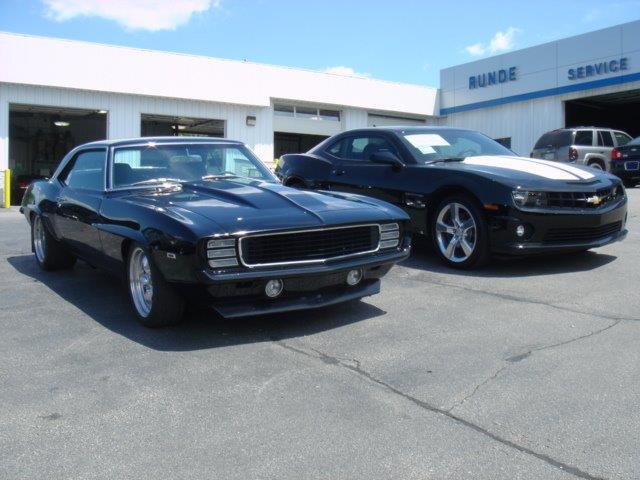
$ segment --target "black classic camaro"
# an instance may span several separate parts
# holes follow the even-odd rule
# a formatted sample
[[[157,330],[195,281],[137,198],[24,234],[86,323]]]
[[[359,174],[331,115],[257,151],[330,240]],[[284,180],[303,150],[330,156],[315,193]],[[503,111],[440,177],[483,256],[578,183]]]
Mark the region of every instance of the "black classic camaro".
[[[78,147],[65,156],[51,179],[34,181],[26,190],[21,209],[32,227],[32,247],[38,264],[46,270],[72,267],[77,256],[91,264],[124,276],[131,301],[139,320],[147,326],[162,326],[180,320],[187,300],[205,302],[227,318],[317,307],[369,296],[379,292],[380,279],[398,261],[407,257],[411,248],[407,213],[384,202],[353,194],[304,192],[280,185],[276,178],[242,143],[217,139],[168,137],[96,142]]]
[[[413,232],[430,236],[438,254],[448,265],[459,268],[470,268],[484,262],[492,252],[505,255],[587,250],[624,238],[626,234],[627,200],[625,190],[619,179],[607,173],[580,166],[518,157],[510,150],[478,132],[444,127],[386,127],[348,131],[329,138],[305,154],[288,154],[280,159],[276,172],[284,184],[303,189],[317,189],[357,193],[379,198],[404,208],[411,218]]]

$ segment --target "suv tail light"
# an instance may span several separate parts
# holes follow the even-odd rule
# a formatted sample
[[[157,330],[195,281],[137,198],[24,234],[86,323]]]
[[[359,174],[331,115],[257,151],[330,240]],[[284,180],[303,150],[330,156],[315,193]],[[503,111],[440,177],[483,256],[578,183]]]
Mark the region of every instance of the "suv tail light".
[[[578,152],[576,148],[572,147],[570,147],[569,150],[569,160],[572,161],[576,161],[578,158]]]
[[[617,160],[622,159],[622,154],[617,148],[613,148],[611,152],[611,160]]]

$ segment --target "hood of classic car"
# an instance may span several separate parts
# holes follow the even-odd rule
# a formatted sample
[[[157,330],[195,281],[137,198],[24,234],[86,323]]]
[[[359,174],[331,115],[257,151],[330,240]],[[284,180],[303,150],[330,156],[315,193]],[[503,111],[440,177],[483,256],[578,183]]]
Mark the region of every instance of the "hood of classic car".
[[[299,190],[272,183],[234,181],[230,179],[206,181],[183,184],[181,188],[130,193],[127,197],[127,201],[145,204],[182,214],[187,211],[215,222],[227,233],[278,230],[292,228],[309,228],[332,225],[386,221],[394,219],[404,219],[405,215],[402,211],[390,205],[372,200],[351,199],[348,194],[327,195],[315,192]]]
[[[567,163],[512,156],[468,156],[464,161],[434,164],[448,169],[472,172],[486,176],[514,186],[520,186],[555,189],[573,186],[593,186],[600,189],[604,185],[611,185],[613,178],[610,174],[587,167]]]

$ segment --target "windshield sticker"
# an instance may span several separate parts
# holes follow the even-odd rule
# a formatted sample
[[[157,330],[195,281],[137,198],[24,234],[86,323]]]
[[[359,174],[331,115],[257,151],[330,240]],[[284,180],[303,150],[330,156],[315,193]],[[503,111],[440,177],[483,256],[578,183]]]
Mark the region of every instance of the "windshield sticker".
[[[450,146],[450,144],[441,136],[437,134],[413,134],[411,135],[405,135],[406,139],[423,154],[427,154],[435,152],[434,146]]]

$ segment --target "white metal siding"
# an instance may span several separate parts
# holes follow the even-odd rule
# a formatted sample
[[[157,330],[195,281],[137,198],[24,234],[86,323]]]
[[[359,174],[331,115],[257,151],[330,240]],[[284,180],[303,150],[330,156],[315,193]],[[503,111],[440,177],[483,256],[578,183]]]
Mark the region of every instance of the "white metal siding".
[[[518,155],[529,156],[534,144],[542,134],[548,131],[565,126],[564,109],[564,101],[611,93],[621,92],[640,88],[640,81],[620,85],[616,85],[555,96],[541,98],[463,112],[451,114],[446,117],[446,125],[477,130],[493,138],[512,137],[512,148]]]
[[[8,84],[0,84],[0,170],[8,167],[9,104],[13,103],[48,106],[107,110],[107,135],[109,139],[138,137],[140,133],[141,113],[165,115],[185,116],[225,120],[225,137],[245,142],[264,162],[273,162],[273,114],[271,108],[243,106],[220,103],[119,94],[35,86]],[[246,126],[246,119],[248,115],[256,116],[256,125],[252,127]]]

